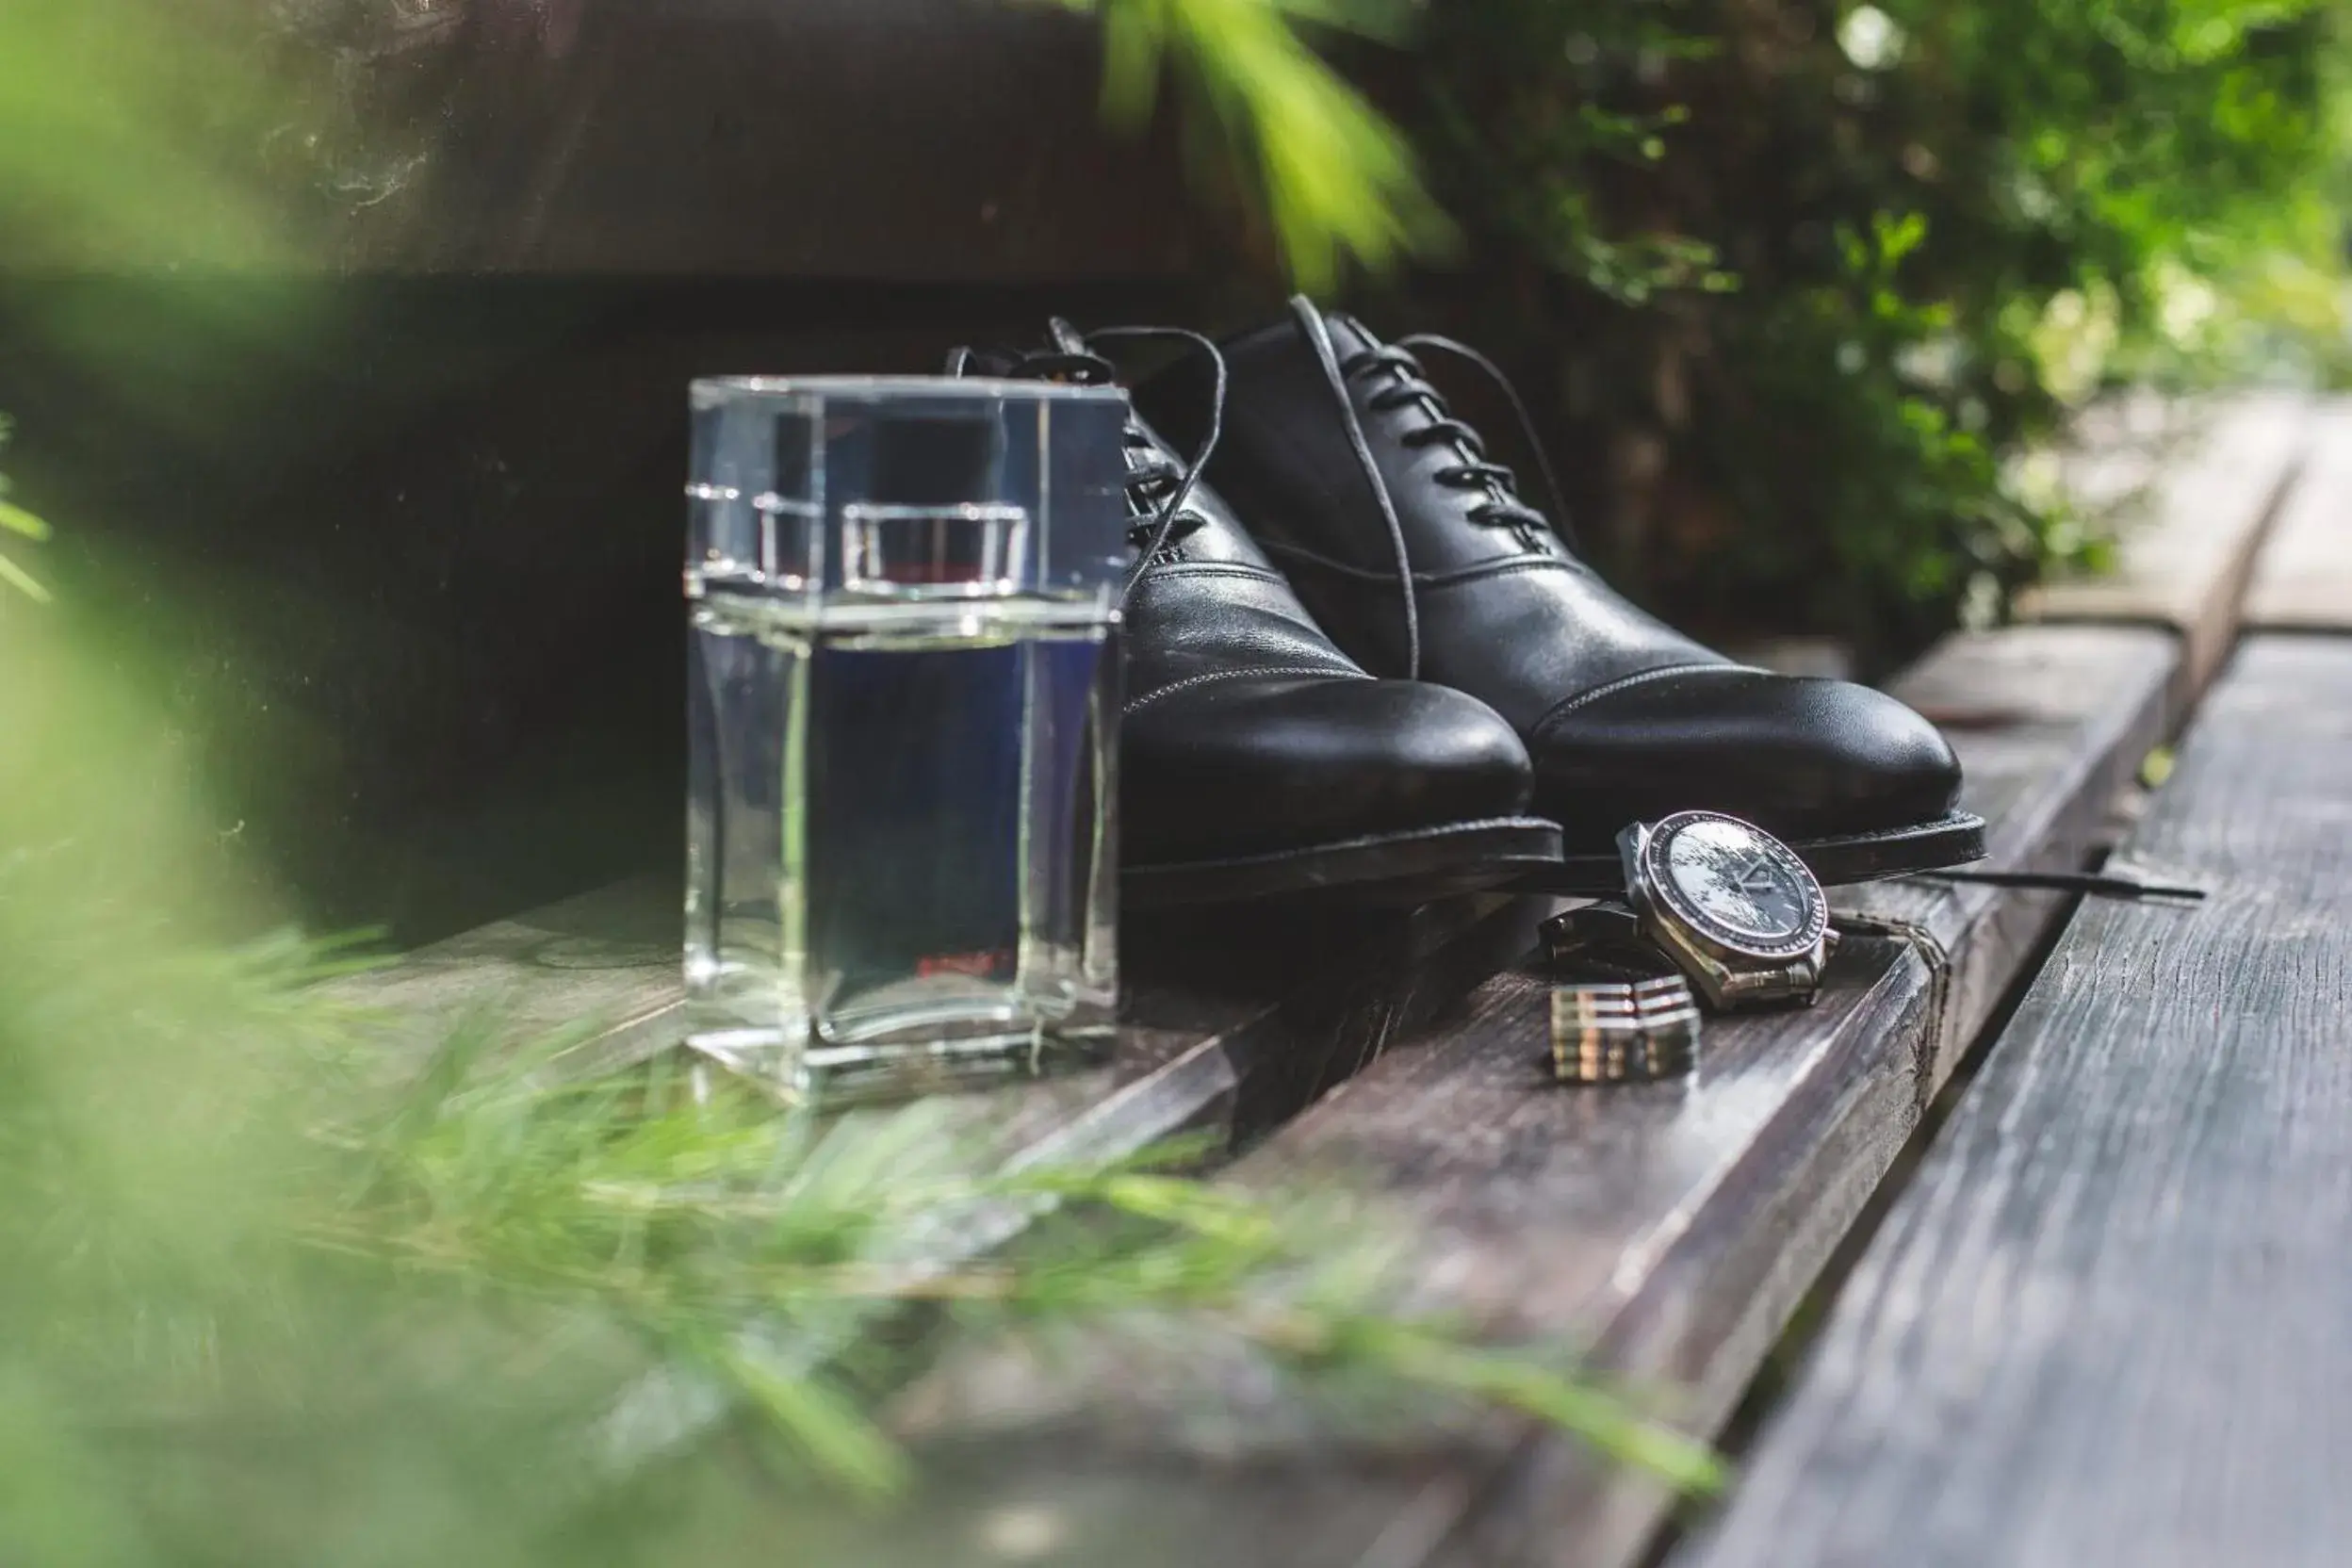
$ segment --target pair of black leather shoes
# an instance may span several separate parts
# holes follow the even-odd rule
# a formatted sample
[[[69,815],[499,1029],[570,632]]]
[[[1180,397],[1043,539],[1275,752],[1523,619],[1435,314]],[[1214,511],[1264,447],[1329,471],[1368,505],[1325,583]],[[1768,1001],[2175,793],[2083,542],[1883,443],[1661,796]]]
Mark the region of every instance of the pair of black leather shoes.
[[[1960,768],[1935,727],[1894,699],[1854,683],[1784,677],[1735,663],[1676,633],[1617,596],[1569,547],[1556,493],[1552,518],[1533,508],[1426,380],[1413,346],[1458,352],[1507,384],[1476,351],[1436,337],[1384,345],[1356,322],[1297,300],[1284,320],[1221,346],[1171,328],[1081,336],[1057,320],[1052,348],[1029,354],[956,356],[959,369],[1102,381],[1116,374],[1091,345],[1115,335],[1182,336],[1202,351],[1133,390],[1141,416],[1129,428],[1130,504],[1140,561],[1125,607],[1128,684],[1120,745],[1125,898],[1135,908],[1334,890],[1356,902],[1405,904],[1508,882],[1562,891],[1615,890],[1615,834],[1627,823],[1696,808],[1737,814],[1785,839],[1830,884],[1952,865],[1982,856],[1982,822],[1954,811]]]

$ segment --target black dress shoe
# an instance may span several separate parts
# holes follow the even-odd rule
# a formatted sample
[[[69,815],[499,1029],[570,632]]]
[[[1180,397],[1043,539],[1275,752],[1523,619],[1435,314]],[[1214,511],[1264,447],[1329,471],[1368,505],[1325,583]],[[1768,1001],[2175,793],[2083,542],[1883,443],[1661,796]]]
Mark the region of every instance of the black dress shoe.
[[[1123,901],[1130,909],[1325,893],[1351,904],[1407,905],[1513,881],[1559,863],[1558,825],[1526,813],[1533,779],[1527,753],[1510,725],[1481,701],[1442,686],[1369,677],[1321,632],[1221,501],[1139,418],[1126,431],[1132,535],[1142,558],[1124,602],[1125,683],[1119,755]],[[1058,320],[1053,351],[1011,355],[957,354],[955,369],[1084,381],[1111,381],[1114,368]],[[1204,388],[1201,446],[1213,444],[1214,387]]]
[[[1897,700],[1856,683],[1789,678],[1738,664],[1661,624],[1615,594],[1573,550],[1554,486],[1555,521],[1518,497],[1510,469],[1487,461],[1480,439],[1429,384],[1412,347],[1438,348],[1471,358],[1518,401],[1491,362],[1451,340],[1423,336],[1386,346],[1348,317],[1323,315],[1302,298],[1283,321],[1223,346],[1232,383],[1220,443],[1207,471],[1338,645],[1371,672],[1437,682],[1482,698],[1525,738],[1536,768],[1535,809],[1565,825],[1567,858],[1544,884],[1564,890],[1603,890],[1621,881],[1612,841],[1625,825],[1694,808],[1741,816],[1789,842],[1826,884],[1956,865],[1983,856],[1983,822],[1955,810],[1960,767],[1936,728]],[[1195,368],[1182,364],[1136,391],[1143,409],[1178,441],[1199,433],[1206,400]]]

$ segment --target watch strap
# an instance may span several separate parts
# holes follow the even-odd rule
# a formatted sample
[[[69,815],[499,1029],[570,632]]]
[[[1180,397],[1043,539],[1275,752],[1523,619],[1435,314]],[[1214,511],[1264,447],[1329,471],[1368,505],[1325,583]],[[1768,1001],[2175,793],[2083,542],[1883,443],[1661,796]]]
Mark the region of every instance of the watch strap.
[[[1603,900],[1544,921],[1540,932],[1549,960],[1576,977],[1636,982],[1679,976],[1682,972],[1671,955],[1646,936],[1633,908],[1622,903]]]
[[[1636,983],[1680,975],[1706,991],[1717,1005],[1729,1006],[1810,999],[1819,989],[1821,967],[1809,957],[1736,968],[1722,966],[1727,973],[1701,974],[1668,944],[1648,938],[1641,917],[1629,903],[1605,899],[1551,918],[1540,927],[1547,956],[1568,976],[1582,980]],[[1826,936],[1823,958],[1836,938]]]

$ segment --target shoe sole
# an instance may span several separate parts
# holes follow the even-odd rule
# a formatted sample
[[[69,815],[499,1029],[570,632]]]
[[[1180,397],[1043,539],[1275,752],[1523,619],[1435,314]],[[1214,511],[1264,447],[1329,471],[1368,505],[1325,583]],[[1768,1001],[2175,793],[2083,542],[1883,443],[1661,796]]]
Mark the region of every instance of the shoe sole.
[[[1955,813],[1929,824],[1855,835],[1789,841],[1788,846],[1808,867],[1824,887],[1838,887],[1955,867],[1985,858],[1984,819],[1966,813]],[[1621,894],[1625,890],[1623,862],[1613,850],[1607,853],[1580,853],[1564,856],[1558,866],[1533,874],[1515,885],[1522,890],[1580,895]]]
[[[1542,818],[1508,818],[1470,822],[1228,859],[1124,868],[1120,878],[1123,907],[1139,910],[1268,899],[1335,899],[1368,906],[1408,906],[1507,884],[1559,865],[1562,840],[1559,825]]]

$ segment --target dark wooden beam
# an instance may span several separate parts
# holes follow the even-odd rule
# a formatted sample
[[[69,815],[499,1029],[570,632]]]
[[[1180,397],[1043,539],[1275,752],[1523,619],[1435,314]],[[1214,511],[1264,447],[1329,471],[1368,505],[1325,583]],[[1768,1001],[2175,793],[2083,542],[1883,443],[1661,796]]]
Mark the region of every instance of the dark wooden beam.
[[[1686,1568],[1870,1565],[2314,1563],[2342,1560],[2352,1522],[2340,1460],[2352,1450],[2352,1279],[2343,1246],[2352,1198],[2352,640],[2261,638],[2249,642],[2198,714],[2175,773],[2128,848],[2212,890],[2198,906],[2094,902],[2076,919],[1846,1286],[1801,1380],[1765,1431],[1720,1527],[1675,1560]]]
[[[1125,1159],[1181,1132],[1211,1131],[1213,1151],[1266,1131],[1378,1056],[1395,1034],[1424,1024],[1524,950],[1552,901],[1492,896],[1453,900],[1406,914],[1328,917],[1226,913],[1219,921],[1129,927],[1127,991],[1118,1049],[1107,1066],[957,1099],[959,1125],[985,1131],[1001,1159],[1086,1162]],[[388,1050],[414,1056],[462,1024],[514,1041],[562,1040],[553,1070],[584,1075],[615,1070],[674,1047],[680,1035],[679,895],[674,884],[647,878],[602,890],[467,932],[334,984],[335,994],[380,1018]]]

